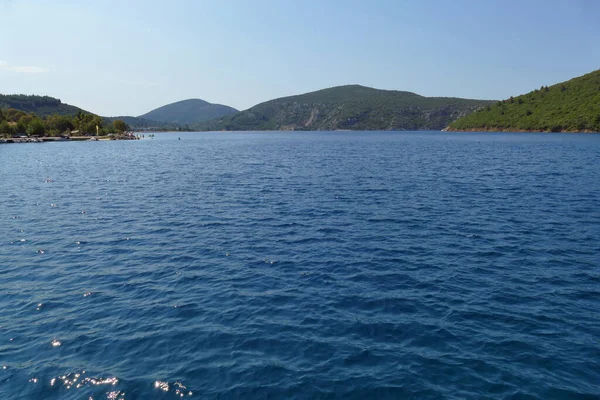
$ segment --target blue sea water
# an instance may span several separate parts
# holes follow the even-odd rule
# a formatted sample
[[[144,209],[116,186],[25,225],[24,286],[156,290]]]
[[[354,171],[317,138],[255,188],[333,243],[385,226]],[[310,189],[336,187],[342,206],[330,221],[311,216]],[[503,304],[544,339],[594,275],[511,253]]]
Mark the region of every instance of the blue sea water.
[[[600,399],[600,135],[567,134],[385,133],[203,133],[157,134],[154,140],[0,145],[0,399],[238,399],[261,398],[330,399]]]

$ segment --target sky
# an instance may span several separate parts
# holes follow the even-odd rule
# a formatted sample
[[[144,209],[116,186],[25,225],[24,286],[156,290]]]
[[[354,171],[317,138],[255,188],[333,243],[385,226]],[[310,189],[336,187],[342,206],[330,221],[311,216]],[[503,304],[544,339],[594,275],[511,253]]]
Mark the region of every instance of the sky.
[[[139,115],[171,102],[192,98],[228,105],[243,110],[266,100],[347,84],[358,84],[382,89],[411,91],[426,96],[441,96],[486,99],[502,99],[576,77],[600,68],[600,0],[223,0],[0,0],[0,94],[15,93],[48,95],[102,116]]]

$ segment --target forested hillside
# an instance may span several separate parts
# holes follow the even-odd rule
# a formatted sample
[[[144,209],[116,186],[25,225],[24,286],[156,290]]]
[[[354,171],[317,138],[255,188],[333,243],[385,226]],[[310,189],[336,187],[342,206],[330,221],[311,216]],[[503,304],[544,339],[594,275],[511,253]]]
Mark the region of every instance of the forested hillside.
[[[450,124],[450,130],[513,131],[551,131],[555,132],[568,131],[589,131],[600,132],[600,69],[593,72],[568,81],[550,86],[544,86],[526,94],[500,101],[476,112],[466,116]]]
[[[233,115],[213,120],[197,126],[201,130],[360,130],[440,130],[456,119],[491,103],[487,101],[455,98],[425,97],[411,92],[380,90],[357,85],[346,85],[322,90],[301,95],[281,98],[265,102]]]

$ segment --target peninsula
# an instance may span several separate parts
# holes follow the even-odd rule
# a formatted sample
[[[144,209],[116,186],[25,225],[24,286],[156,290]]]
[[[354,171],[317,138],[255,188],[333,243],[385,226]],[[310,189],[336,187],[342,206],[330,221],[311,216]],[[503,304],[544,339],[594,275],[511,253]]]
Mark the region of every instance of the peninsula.
[[[68,105],[78,111],[72,116],[70,108],[63,114],[39,115],[33,112],[29,112],[19,109],[11,108],[4,110],[0,110],[0,137],[23,139],[27,137],[35,138],[44,137],[65,137],[78,136],[87,137],[110,136],[114,138],[125,138],[129,129],[128,125],[122,120],[107,122],[101,117],[76,108]],[[22,96],[27,97],[38,98],[40,96]],[[60,103],[59,99],[48,99],[56,100]]]

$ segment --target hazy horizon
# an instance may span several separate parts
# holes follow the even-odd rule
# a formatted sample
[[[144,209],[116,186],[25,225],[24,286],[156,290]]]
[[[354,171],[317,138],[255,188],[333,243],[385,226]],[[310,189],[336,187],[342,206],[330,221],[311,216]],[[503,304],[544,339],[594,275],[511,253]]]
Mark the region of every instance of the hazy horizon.
[[[160,1],[134,1],[124,4],[111,0],[77,4],[67,1],[33,1],[13,0],[0,2],[0,86],[3,94],[21,93],[54,96],[65,102],[104,116],[140,115],[163,105],[191,98],[197,98],[243,110],[267,100],[348,84],[358,84],[379,89],[409,91],[425,96],[501,99],[583,75],[600,67],[600,49],[596,46],[600,24],[600,4],[590,0],[568,1],[491,1],[483,3],[470,0],[452,2],[430,1],[411,2],[379,1],[369,4],[354,1],[306,2],[294,4],[273,1],[210,3],[185,1],[168,3]]]

